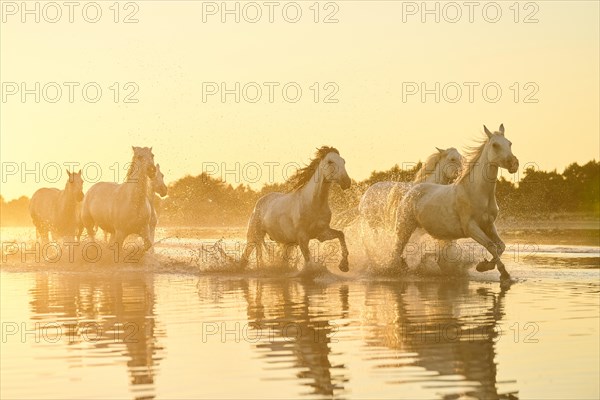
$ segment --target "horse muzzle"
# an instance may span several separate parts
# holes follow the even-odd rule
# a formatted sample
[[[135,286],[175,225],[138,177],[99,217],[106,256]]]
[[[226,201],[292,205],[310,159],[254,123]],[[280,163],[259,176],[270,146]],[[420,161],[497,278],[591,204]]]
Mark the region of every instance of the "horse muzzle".
[[[517,172],[519,168],[519,163],[518,159],[514,156],[513,156],[509,159],[508,163],[508,167],[507,170],[512,174]]]
[[[350,188],[351,184],[351,179],[347,175],[343,177],[342,178],[339,183],[341,188],[344,190]]]

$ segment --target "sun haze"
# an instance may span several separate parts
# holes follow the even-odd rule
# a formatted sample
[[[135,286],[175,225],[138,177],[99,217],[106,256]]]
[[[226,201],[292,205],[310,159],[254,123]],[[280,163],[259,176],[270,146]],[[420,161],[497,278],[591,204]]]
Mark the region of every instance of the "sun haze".
[[[238,22],[212,2],[179,2],[175,8],[168,1],[139,2],[137,10],[122,9],[117,17],[106,5],[99,23],[87,23],[75,9],[74,22],[58,22],[20,23],[22,14],[4,11],[0,44],[2,89],[1,120],[2,195],[6,200],[31,194],[41,186],[62,187],[66,178],[55,182],[55,164],[80,163],[87,181],[122,180],[133,146],[151,146],[168,182],[205,171],[235,184],[242,183],[257,188],[267,182],[280,182],[290,173],[286,168],[306,162],[316,146],[335,145],[346,160],[351,179],[367,178],[370,172],[422,161],[437,147],[462,149],[482,134],[482,123],[495,129],[503,122],[524,167],[533,164],[542,169],[562,169],[572,162],[585,162],[599,157],[599,49],[598,2],[540,2],[532,9],[500,2],[501,19],[490,9],[455,10],[439,2],[438,15],[425,13],[420,2],[341,2],[331,9],[320,6],[319,13],[302,2],[302,18],[293,24],[294,10],[273,9],[271,24],[267,8],[261,8],[261,19],[256,22],[256,10],[241,9]],[[131,14],[135,23],[113,23],[116,17],[120,22]]]

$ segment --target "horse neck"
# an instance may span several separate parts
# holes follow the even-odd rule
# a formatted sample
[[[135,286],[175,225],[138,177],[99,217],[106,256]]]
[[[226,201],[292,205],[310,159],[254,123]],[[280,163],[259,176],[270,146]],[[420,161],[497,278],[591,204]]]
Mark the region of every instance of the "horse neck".
[[[77,203],[72,192],[69,187],[69,184],[67,183],[64,189],[59,192],[57,204],[56,206],[61,214],[68,215],[64,213],[75,209]]]
[[[147,197],[149,197],[148,182],[148,177],[145,170],[139,164],[139,162],[134,162],[132,166],[133,171],[137,171],[129,176],[129,173],[125,182],[125,187],[129,189],[132,192],[134,201],[143,201]]]
[[[498,174],[498,166],[490,164],[488,159],[487,150],[485,148],[483,152],[468,176],[459,183],[465,186],[470,193],[487,194],[495,197],[495,190]]]
[[[428,183],[445,184],[449,184],[449,180],[445,175],[442,167],[442,163],[438,162],[435,166],[434,171],[414,183]]]
[[[327,204],[329,192],[331,184],[325,181],[322,174],[319,174],[319,170],[318,168],[309,180],[300,190],[300,196],[305,199],[307,203],[316,208],[323,204]]]

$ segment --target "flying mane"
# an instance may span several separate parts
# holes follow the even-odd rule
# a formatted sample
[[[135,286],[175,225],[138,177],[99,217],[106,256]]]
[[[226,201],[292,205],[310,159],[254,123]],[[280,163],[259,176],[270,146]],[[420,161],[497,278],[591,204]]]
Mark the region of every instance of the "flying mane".
[[[429,156],[423,164],[420,170],[417,172],[413,181],[416,183],[423,182],[431,175],[435,172],[435,167],[440,161],[442,157],[443,153],[437,151]]]
[[[126,174],[126,181],[129,181],[130,178],[135,179],[133,180],[137,179],[135,175],[139,173],[140,166],[135,162],[135,156],[140,152],[146,149],[150,150],[149,148],[145,147],[136,147],[133,149],[134,153],[130,164],[128,170]]]
[[[475,145],[467,147],[465,150],[466,167],[463,170],[461,174],[455,181],[455,183],[459,183],[466,179],[468,179],[478,162],[482,154],[484,149],[490,138],[484,137],[483,139],[477,140]],[[499,133],[494,133],[495,136]]]
[[[336,148],[328,146],[323,146],[317,149],[314,156],[310,161],[308,165],[302,168],[298,169],[296,173],[288,179],[287,183],[290,192],[298,189],[304,186],[310,179],[314,174],[320,162],[328,153],[333,152],[340,154]]]

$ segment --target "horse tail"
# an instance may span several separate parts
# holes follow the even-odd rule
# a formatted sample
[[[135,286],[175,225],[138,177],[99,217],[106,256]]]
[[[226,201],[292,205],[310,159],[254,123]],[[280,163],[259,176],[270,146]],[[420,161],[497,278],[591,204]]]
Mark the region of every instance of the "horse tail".
[[[250,256],[255,249],[257,250],[257,257],[260,257],[263,249],[266,249],[266,244],[264,240],[265,233],[262,228],[260,210],[257,203],[257,205],[252,213],[248,223],[247,236],[247,242],[241,258],[241,262],[242,266],[246,266]]]
[[[259,243],[264,245],[264,234],[261,225],[261,220],[259,210],[255,209],[252,213],[248,223],[247,238],[248,242],[259,244]]]

